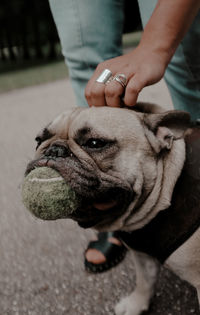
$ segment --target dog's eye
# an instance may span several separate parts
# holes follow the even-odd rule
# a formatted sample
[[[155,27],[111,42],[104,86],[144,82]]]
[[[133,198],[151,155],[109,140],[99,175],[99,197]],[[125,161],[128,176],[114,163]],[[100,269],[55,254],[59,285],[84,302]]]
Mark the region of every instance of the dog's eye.
[[[101,139],[90,138],[84,145],[86,147],[90,149],[99,149],[105,147],[107,143],[105,140]]]

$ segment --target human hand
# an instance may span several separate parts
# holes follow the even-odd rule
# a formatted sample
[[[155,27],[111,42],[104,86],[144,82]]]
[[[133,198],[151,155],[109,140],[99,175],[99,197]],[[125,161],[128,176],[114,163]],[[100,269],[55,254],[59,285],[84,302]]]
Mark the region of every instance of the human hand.
[[[85,90],[85,96],[90,107],[91,106],[105,106],[120,107],[122,103],[122,97],[123,99],[123,103],[127,106],[133,106],[136,102],[140,91],[146,86],[156,83],[163,77],[167,64],[163,55],[156,52],[152,52],[144,47],[138,46],[135,50],[125,55],[108,60],[99,64],[96,69],[92,77],[88,83]],[[124,74],[127,79],[126,89],[118,82],[114,80],[106,84],[95,82],[104,69],[108,69],[112,72],[113,76],[117,74]]]

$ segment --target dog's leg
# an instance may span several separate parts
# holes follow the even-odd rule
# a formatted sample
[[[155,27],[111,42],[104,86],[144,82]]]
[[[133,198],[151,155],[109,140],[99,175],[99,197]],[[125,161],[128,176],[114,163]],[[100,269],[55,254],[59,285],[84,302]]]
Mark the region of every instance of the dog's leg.
[[[123,299],[116,305],[115,310],[116,315],[138,315],[149,308],[150,300],[154,293],[154,288],[156,281],[159,269],[159,264],[151,257],[145,254],[139,253],[134,252],[134,258],[136,273],[136,285],[135,289],[131,295]]]

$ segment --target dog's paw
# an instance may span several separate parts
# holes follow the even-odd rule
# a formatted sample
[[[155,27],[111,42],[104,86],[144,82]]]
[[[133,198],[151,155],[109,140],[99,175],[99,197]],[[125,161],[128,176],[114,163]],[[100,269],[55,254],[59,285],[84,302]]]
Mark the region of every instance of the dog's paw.
[[[115,314],[118,315],[139,315],[143,313],[143,311],[144,311],[148,310],[149,306],[148,303],[145,303],[144,299],[141,295],[135,294],[133,292],[133,294],[125,298],[124,298],[116,305],[115,310]]]

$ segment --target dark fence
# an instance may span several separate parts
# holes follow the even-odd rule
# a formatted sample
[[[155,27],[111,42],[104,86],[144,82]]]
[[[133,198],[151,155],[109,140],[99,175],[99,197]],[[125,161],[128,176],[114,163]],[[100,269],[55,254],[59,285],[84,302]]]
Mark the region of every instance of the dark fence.
[[[12,61],[15,62],[21,60],[21,61],[34,60],[45,60],[56,59],[61,55],[58,46],[58,36],[50,10],[48,0],[44,0],[40,1],[36,0],[1,0],[0,5],[0,62]],[[124,31],[129,32],[140,27],[140,19],[138,10],[137,1],[131,0],[127,0],[125,3],[125,13],[127,18],[125,20]]]
[[[1,0],[0,7],[0,56],[1,60],[14,60],[19,59],[28,60],[32,58],[40,59],[43,58],[55,58],[57,54],[56,51],[56,43],[58,42],[58,38],[55,26],[49,8],[48,1],[24,0]]]

